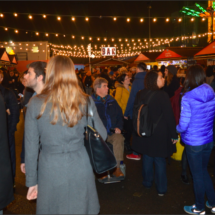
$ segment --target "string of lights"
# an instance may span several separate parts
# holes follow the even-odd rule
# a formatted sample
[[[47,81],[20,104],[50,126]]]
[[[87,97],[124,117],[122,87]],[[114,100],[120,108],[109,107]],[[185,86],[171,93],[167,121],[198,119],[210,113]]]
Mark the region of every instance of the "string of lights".
[[[151,43],[156,42],[161,42],[163,45],[165,41],[175,41],[189,39],[194,39],[198,37],[203,37],[209,34],[209,35],[213,33],[209,32],[201,34],[190,36],[180,36],[168,38],[169,37],[161,38],[149,38],[151,39],[145,38],[116,38],[110,37],[112,38],[106,37],[101,37],[81,36],[66,34],[49,32],[43,32],[31,30],[21,29],[19,29],[11,27],[0,26],[0,28],[6,31],[13,30],[15,34],[17,34],[21,32],[21,31],[26,33],[27,34],[30,32],[35,33],[36,36],[40,36],[42,35],[46,37],[50,37],[48,36],[53,35],[56,37],[62,36],[63,37],[69,37],[74,40],[76,39],[80,39],[84,41],[87,41],[92,42],[93,40],[99,42],[105,42],[109,43],[120,42],[132,43],[135,42],[144,43],[148,44],[149,41]]]
[[[115,22],[119,19],[123,19],[128,23],[133,20],[139,20],[140,23],[144,23],[145,18],[146,19],[150,19],[154,22],[156,22],[158,18],[159,19],[163,19],[166,21],[164,22],[169,22],[174,19],[175,20],[176,19],[179,21],[177,22],[182,22],[182,17],[178,16],[169,18],[170,17],[135,17],[117,16],[101,16],[103,15],[97,16],[89,16],[71,15],[65,15],[47,14],[42,14],[30,13],[32,14],[26,13],[15,13],[7,12],[4,12],[0,13],[0,18],[4,18],[6,14],[8,14],[12,15],[16,18],[17,18],[21,15],[22,16],[26,16],[27,19],[33,20],[34,18],[39,16],[45,19],[46,19],[49,17],[56,17],[57,22],[58,21],[62,21],[64,19],[62,18],[68,17],[72,20],[71,21],[75,22],[77,18],[83,19],[87,22],[89,22],[91,18],[100,18],[98,19],[107,18],[111,19]],[[199,17],[199,13],[195,11],[193,12],[188,8],[184,7],[182,11],[180,12],[185,13],[189,13],[190,16],[195,16]],[[205,21],[205,18],[202,18],[202,21]],[[195,20],[193,19],[189,20],[192,22]]]

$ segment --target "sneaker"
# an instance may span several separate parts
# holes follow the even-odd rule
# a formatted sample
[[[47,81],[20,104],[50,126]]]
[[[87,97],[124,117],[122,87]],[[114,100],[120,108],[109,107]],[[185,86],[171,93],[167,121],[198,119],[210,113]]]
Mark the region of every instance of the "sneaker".
[[[164,194],[158,194],[158,196],[164,196]]]
[[[206,203],[206,207],[209,208],[211,208],[211,213],[215,213],[215,206],[213,207],[210,205],[208,201]]]
[[[196,214],[205,215],[205,210],[198,210],[196,207],[196,205],[191,205],[193,206],[184,206],[184,211],[189,214]]]
[[[127,157],[125,158],[135,160],[140,160],[141,158],[141,156],[139,155],[134,155],[133,153],[125,156]]]

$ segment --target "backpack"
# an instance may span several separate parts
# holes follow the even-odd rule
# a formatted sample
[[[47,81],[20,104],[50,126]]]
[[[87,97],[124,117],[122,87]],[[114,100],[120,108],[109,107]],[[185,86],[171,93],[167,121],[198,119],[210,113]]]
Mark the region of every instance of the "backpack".
[[[155,94],[157,92],[154,92],[148,91],[143,99],[138,99],[138,104],[134,105],[133,112],[133,126],[134,130],[138,136],[143,137],[148,137],[152,135],[161,118],[163,114],[162,113],[156,123],[153,123],[151,115],[149,112],[148,105],[151,99]],[[139,93],[136,95],[139,96]],[[145,99],[146,98],[148,99]]]
[[[84,83],[86,87],[90,87],[92,84],[92,80],[91,76],[86,76]]]

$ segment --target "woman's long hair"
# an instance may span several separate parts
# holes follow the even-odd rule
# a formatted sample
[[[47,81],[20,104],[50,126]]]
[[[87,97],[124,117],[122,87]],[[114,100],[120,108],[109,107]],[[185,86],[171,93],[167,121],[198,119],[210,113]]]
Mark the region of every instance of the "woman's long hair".
[[[194,65],[190,67],[189,66],[188,72],[187,70],[186,77],[184,83],[184,94],[189,91],[190,91],[206,82],[206,77],[203,67],[199,65]]]
[[[51,122],[53,125],[57,123],[60,114],[64,126],[65,124],[69,127],[75,126],[82,118],[85,114],[86,116],[85,109],[87,101],[87,95],[83,93],[81,89],[78,84],[78,80],[76,75],[74,65],[71,59],[67,57],[63,56],[56,56],[51,58],[47,66],[46,72],[46,76],[45,85],[43,90],[40,95],[44,97],[45,99],[40,112],[38,119],[42,116],[46,108],[47,103],[51,103],[52,107],[50,112],[50,116],[54,116]]]
[[[172,73],[168,72],[168,74],[166,80],[167,86],[169,86],[172,81],[172,80],[174,76]]]

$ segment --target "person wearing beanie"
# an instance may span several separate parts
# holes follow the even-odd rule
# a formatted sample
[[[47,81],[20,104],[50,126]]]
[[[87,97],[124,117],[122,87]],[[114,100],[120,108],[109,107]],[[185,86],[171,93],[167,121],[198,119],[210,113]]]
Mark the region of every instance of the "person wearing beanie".
[[[175,92],[180,86],[179,79],[178,81],[177,74],[177,70],[175,66],[171,65],[170,65],[165,68],[164,76],[165,74],[165,85],[163,89],[169,96],[169,98],[173,97],[175,93]]]

